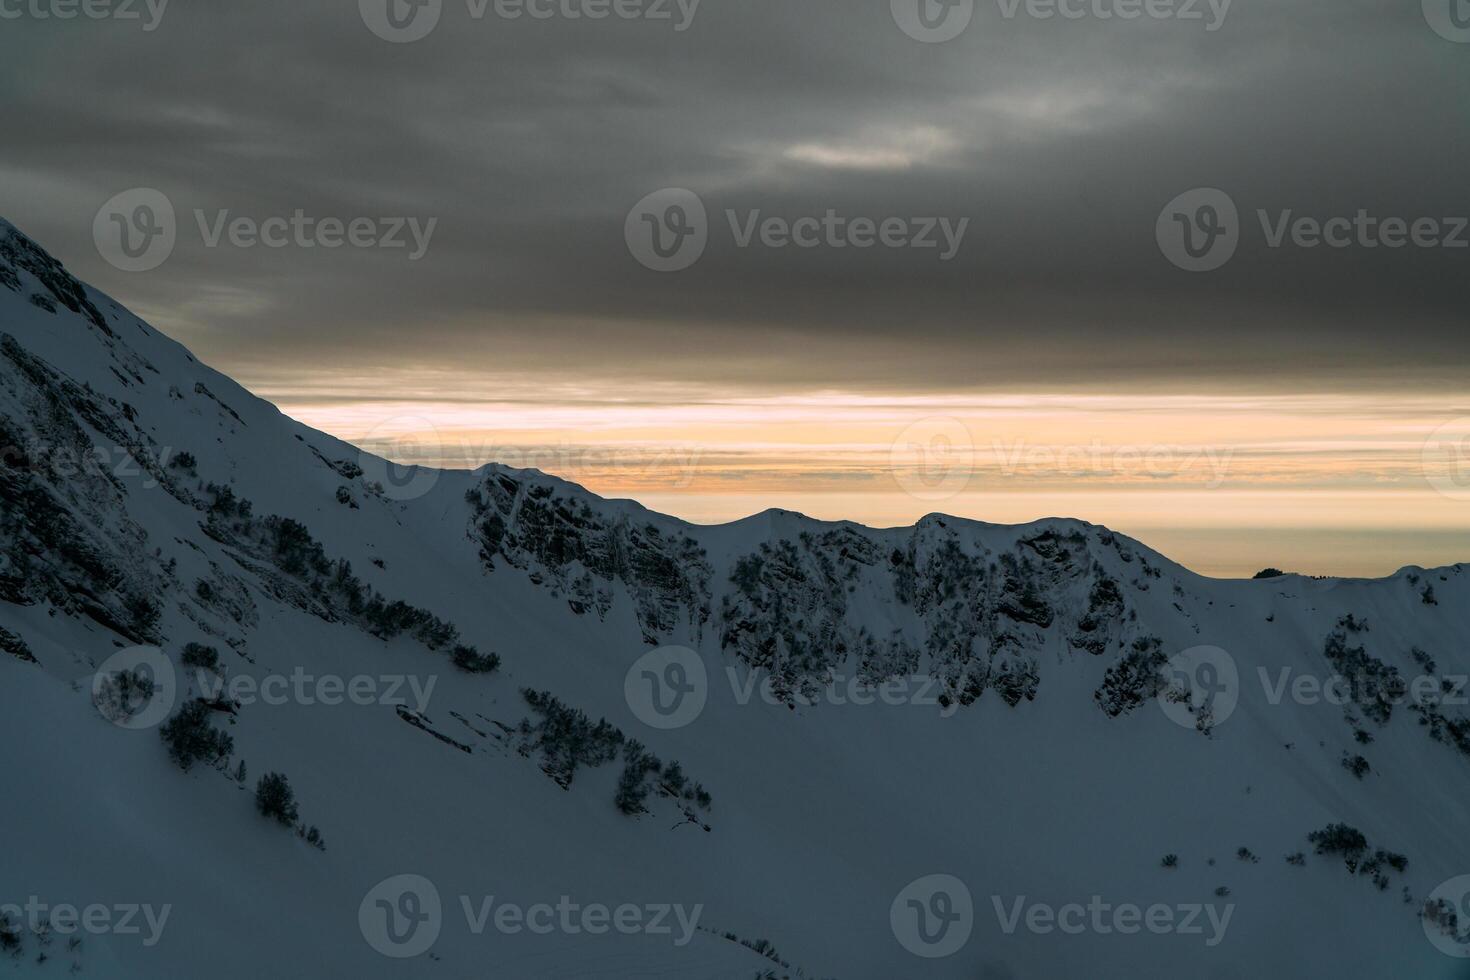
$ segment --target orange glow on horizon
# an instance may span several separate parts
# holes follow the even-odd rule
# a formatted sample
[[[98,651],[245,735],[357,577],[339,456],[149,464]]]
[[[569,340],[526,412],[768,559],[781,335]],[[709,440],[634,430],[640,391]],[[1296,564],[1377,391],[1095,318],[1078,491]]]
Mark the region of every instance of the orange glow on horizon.
[[[623,391],[524,391],[494,402],[354,396],[349,390],[327,402],[275,396],[285,413],[398,462],[471,469],[490,462],[546,471],[609,497],[631,497],[656,510],[701,523],[729,521],[774,506],[877,526],[902,526],[934,511],[1000,523],[1018,523],[1048,516],[1078,517],[1153,541],[1180,541],[1174,558],[1213,574],[1244,574],[1263,563],[1241,543],[1254,534],[1263,553],[1271,535],[1317,535],[1299,565],[1340,574],[1383,574],[1403,564],[1441,564],[1470,558],[1470,406],[1457,409],[1441,400],[1364,395],[1214,397],[1104,395],[886,396],[833,392],[777,396],[734,393],[710,396],[664,391],[639,401]],[[1364,555],[1338,554],[1352,536],[1395,534],[1403,550]]]

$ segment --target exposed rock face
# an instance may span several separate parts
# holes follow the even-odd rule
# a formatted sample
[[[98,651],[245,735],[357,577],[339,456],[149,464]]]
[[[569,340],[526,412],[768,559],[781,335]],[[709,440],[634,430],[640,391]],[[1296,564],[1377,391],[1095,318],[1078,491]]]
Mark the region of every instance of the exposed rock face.
[[[613,604],[613,583],[623,586],[632,602],[646,643],[655,644],[672,640],[681,630],[698,638],[709,616],[710,568],[696,540],[650,523],[638,524],[624,516],[596,512],[585,495],[558,493],[552,486],[493,471],[468,496],[483,563],[491,570],[501,561],[566,596],[573,613],[605,616]]]
[[[96,327],[109,337],[114,336],[100,311],[88,298],[85,286],[67,272],[62,265],[33,242],[8,225],[0,223],[0,285],[17,292],[21,292],[20,269],[28,272],[46,289],[56,302],[75,313],[83,315]]]
[[[169,572],[148,554],[146,530],[130,516],[124,485],[112,472],[121,462],[156,470],[171,487],[172,480],[159,464],[150,439],[128,418],[121,405],[110,404],[32,356],[8,334],[0,337],[0,482],[0,600],[26,605],[44,600],[63,610],[78,612],[140,643],[154,638],[158,610],[155,598],[164,592]],[[118,448],[116,455],[100,451],[84,424]]]
[[[790,704],[810,697],[841,676],[872,683],[922,672],[938,680],[943,704],[970,705],[990,688],[1010,707],[1036,698],[1041,681],[1038,653],[1047,649],[1079,650],[1098,657],[1135,636],[1123,585],[1105,570],[1102,559],[1126,568],[1137,560],[1123,542],[1100,528],[1047,528],[1019,538],[1006,550],[994,550],[978,538],[972,525],[934,517],[904,531],[880,531],[800,520],[789,534],[772,532],[733,558],[724,574],[716,574],[700,529],[652,515],[645,521],[605,509],[608,505],[585,494],[492,468],[468,495],[472,531],[486,569],[511,568],[567,598],[572,612],[605,617],[622,594],[632,603],[646,643],[700,643],[713,608],[719,648],[769,678],[774,695]],[[1143,579],[1154,573],[1144,560]]]

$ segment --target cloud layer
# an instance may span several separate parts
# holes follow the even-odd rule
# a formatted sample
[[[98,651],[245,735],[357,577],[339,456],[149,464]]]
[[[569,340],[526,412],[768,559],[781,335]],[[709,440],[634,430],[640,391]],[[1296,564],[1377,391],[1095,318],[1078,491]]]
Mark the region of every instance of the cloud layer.
[[[153,31],[125,20],[6,19],[0,38],[8,94],[0,103],[6,215],[89,278],[245,381],[270,392],[308,364],[386,396],[402,380],[444,373],[464,398],[487,397],[504,378],[581,385],[630,395],[660,384],[799,391],[1463,389],[1470,249],[1272,246],[1258,216],[1444,218],[1470,213],[1464,182],[1470,150],[1466,112],[1470,49],[1433,31],[1418,5],[1365,0],[1235,1],[1212,31],[1206,19],[1099,17],[1128,3],[1068,0],[1076,18],[1032,16],[1026,3],[979,2],[964,33],[940,45],[913,40],[878,0],[714,0],[668,7],[671,19],[567,17],[597,0],[558,0],[549,18],[476,16],[468,0],[444,0],[435,30],[415,43],[388,43],[368,29],[355,3],[261,1],[230,5],[168,5]],[[193,212],[209,216],[439,219],[423,259],[392,249],[207,246]],[[725,212],[739,217],[969,218],[963,249],[950,262],[916,248],[739,245]],[[178,209],[178,244],[166,264],[128,275],[103,262],[92,242],[93,217],[104,200],[135,186],[161,189]],[[680,273],[651,273],[630,256],[623,229],[633,203],[664,186],[692,189],[709,210],[708,249]],[[1164,203],[1195,187],[1222,188],[1239,207],[1239,249],[1224,269],[1199,275],[1174,267],[1155,242]]]

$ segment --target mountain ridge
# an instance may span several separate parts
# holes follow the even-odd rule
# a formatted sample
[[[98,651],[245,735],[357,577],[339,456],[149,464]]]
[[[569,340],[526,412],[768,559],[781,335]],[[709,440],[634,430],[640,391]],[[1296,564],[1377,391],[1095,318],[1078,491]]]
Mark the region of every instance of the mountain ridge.
[[[0,821],[33,846],[0,854],[0,878],[54,901],[161,901],[178,905],[173,928],[155,948],[107,934],[52,962],[115,978],[174,975],[254,976],[285,963],[310,975],[469,977],[489,966],[532,975],[829,976],[1043,977],[1126,963],[1132,976],[1452,974],[1418,915],[1437,884],[1470,869],[1461,823],[1470,729],[1460,706],[1381,700],[1392,678],[1449,681],[1470,669],[1470,582],[1463,565],[1403,570],[1382,579],[1211,580],[1110,529],[1067,517],[1005,526],[935,514],[900,529],[821,521],[775,509],[724,525],[694,525],[533,470],[401,468],[287,417],[69,273],[7,222],[0,230],[0,620],[0,734],[9,744],[52,747],[19,758]],[[108,726],[93,704],[117,652],[140,646],[160,650],[182,703],[202,699],[233,746],[229,766],[178,771],[156,732]],[[552,892],[590,900],[700,904],[706,926],[680,947],[659,936],[478,934],[455,920],[455,897],[492,894],[532,903]],[[1059,903],[1099,893],[1115,901],[1221,904],[1236,908],[1226,940],[1207,949],[1183,933],[1130,947],[1117,936],[1007,932],[990,910],[1026,896]],[[356,918],[364,894],[405,871],[436,881],[447,910],[434,951],[401,962],[378,952]],[[889,914],[906,887],[940,871],[969,884],[975,938],[945,959],[917,958]],[[428,703],[348,705],[219,700],[209,676],[255,685],[298,673],[416,680]],[[259,818],[225,769],[247,759],[252,773],[286,772],[329,849],[321,853]],[[676,727],[658,727],[636,691],[649,657],[664,651],[705,676],[703,709]],[[1306,835],[1343,822],[1405,865],[1346,871],[1332,854],[1283,861],[1313,846]],[[1339,704],[1272,696],[1279,670],[1318,681],[1339,674],[1376,684]],[[1200,662],[1237,671],[1230,706],[1196,684]],[[224,963],[213,952],[237,947],[243,927],[267,949]],[[30,935],[19,975],[51,975]],[[659,777],[673,761],[712,798]],[[1304,939],[1347,924],[1347,937],[1327,951]],[[219,674],[197,671],[194,645],[215,650]],[[853,701],[892,685],[896,703]]]

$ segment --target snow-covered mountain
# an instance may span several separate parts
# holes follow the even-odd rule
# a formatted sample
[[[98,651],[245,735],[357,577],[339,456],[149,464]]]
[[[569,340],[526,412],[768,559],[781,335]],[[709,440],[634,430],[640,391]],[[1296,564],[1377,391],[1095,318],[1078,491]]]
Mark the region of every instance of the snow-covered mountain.
[[[1404,570],[1384,580],[1207,580],[1108,529],[1069,519],[1003,527],[936,515],[910,528],[877,530],[772,511],[722,527],[697,527],[529,470],[406,471],[287,418],[65,270],[29,238],[0,221],[0,736],[7,750],[0,787],[0,977],[846,977],[1470,977],[1470,906],[1453,879],[1470,874],[1469,578],[1463,566]],[[257,782],[269,772],[286,775],[299,812],[271,820],[257,808]]]

